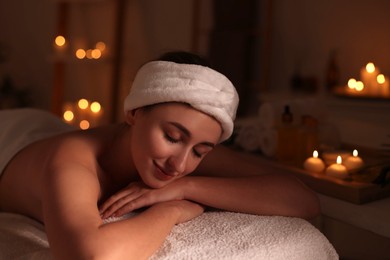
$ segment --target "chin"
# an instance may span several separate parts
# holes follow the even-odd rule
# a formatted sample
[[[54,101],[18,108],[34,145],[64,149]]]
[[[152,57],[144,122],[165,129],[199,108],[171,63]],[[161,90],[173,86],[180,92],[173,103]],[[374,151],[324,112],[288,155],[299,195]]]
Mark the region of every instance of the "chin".
[[[154,180],[150,181],[144,182],[146,186],[147,185],[149,187],[154,189],[158,189],[163,187],[167,185],[168,184],[167,182],[163,182],[158,180]]]
[[[141,175],[141,178],[144,184],[151,188],[156,189],[157,189],[161,188],[165,186],[170,182],[162,181],[156,178],[152,175],[150,175],[145,178],[144,179]]]

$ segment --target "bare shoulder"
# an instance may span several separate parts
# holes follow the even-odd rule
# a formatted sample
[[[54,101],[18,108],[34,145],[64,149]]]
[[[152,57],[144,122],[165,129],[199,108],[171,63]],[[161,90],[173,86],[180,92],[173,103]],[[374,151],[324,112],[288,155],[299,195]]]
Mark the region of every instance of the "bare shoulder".
[[[95,194],[98,194],[99,185],[97,175],[93,173],[96,166],[96,155],[99,144],[98,138],[93,138],[93,134],[78,132],[72,132],[49,138],[32,144],[25,148],[12,159],[4,172],[0,182],[0,209],[2,210],[24,214],[35,218],[43,222],[43,218],[41,204],[46,198],[44,194],[46,188],[55,186],[57,181],[63,181],[67,180],[76,182],[76,178],[81,183],[88,179],[88,185]],[[66,172],[67,176],[61,178],[61,175]]]

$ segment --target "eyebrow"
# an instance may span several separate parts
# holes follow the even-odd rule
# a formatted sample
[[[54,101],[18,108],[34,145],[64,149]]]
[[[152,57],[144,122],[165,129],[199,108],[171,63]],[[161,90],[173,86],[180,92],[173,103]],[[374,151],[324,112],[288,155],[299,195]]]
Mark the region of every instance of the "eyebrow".
[[[185,135],[189,138],[192,136],[191,132],[181,124],[176,122],[167,122],[170,124],[176,127],[177,128]],[[203,142],[200,144],[208,146],[212,148],[216,147],[215,146],[215,144],[211,142],[209,142],[205,141],[207,142]]]

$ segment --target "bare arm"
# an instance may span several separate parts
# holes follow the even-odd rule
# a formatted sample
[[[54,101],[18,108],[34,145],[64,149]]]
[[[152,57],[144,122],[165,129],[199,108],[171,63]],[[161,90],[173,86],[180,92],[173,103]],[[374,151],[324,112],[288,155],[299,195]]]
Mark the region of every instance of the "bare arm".
[[[319,214],[319,203],[315,194],[294,178],[281,175],[265,174],[265,175],[236,178],[195,177],[190,177],[183,179],[184,183],[184,198],[213,207],[230,211],[248,213],[260,215],[274,215],[298,217],[307,219],[311,219]]]
[[[282,170],[273,166],[265,160],[258,157],[238,152],[224,146],[220,146],[207,156],[194,174],[205,178],[190,178],[186,180],[187,182],[184,197],[207,205],[228,210],[265,215],[273,215],[294,216],[309,219],[317,216],[320,212],[319,201],[315,193],[308,188],[299,180],[295,177],[287,174]],[[218,176],[241,177],[239,178],[212,178],[210,177]]]
[[[231,211],[263,215],[277,215],[298,217],[309,219],[319,214],[319,202],[316,194],[309,189],[295,177],[283,174],[281,170],[275,170],[271,167],[244,157],[240,154],[223,147],[215,153],[203,163],[201,169],[197,172],[198,176],[190,176],[182,178],[160,189],[151,189],[140,183],[133,183],[107,200],[101,207],[105,217],[113,215],[120,215],[138,208],[163,201],[182,199],[188,199],[212,207]],[[220,177],[226,175],[230,177]]]
[[[44,188],[42,196],[42,202],[44,222],[52,253],[55,259],[101,259],[144,259],[151,255],[159,247],[175,224],[186,221],[202,213],[203,207],[188,201],[173,201],[156,204],[136,217],[124,221],[103,225],[98,211],[97,204],[100,188],[98,180],[95,174],[81,164],[72,163],[52,165],[44,181]]]
[[[191,176],[182,178],[160,189],[152,189],[147,187],[141,183],[133,183],[112,197],[103,204],[101,209],[104,213],[104,217],[119,216],[139,208],[164,201],[182,200],[180,199],[190,200],[211,207],[230,211],[262,215],[274,215],[298,217],[307,219],[311,219],[319,214],[319,202],[315,193],[310,190],[295,178],[281,175],[264,174],[259,176],[250,176],[233,178],[196,176],[192,177]]]

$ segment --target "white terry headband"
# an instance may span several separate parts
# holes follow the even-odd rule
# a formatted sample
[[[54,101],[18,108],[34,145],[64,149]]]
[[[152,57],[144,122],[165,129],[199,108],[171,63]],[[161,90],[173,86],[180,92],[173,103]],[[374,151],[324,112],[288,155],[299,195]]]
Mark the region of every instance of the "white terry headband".
[[[229,138],[233,131],[233,122],[235,118],[239,99],[235,88],[228,78],[222,74],[210,68],[204,66],[189,64],[179,64],[174,62],[164,61],[152,61],[142,66],[136,75],[130,92],[124,102],[124,112],[149,105],[168,102],[183,102],[189,104],[194,108],[211,116],[220,122],[223,132],[219,141],[221,142]]]

